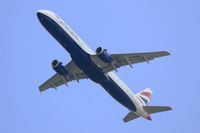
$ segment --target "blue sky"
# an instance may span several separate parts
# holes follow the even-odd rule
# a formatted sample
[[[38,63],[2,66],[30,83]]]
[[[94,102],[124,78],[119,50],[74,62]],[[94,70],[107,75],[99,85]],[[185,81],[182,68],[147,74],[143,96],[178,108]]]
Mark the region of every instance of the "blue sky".
[[[87,0],[34,1],[17,0],[15,1],[8,0],[0,2],[0,13],[1,19],[0,23],[1,31],[0,58],[1,62],[0,77],[0,132],[5,133],[27,133],[44,132],[53,133],[57,132],[86,133],[92,132],[99,133],[106,132],[104,133],[113,132],[117,133],[126,132],[146,132],[150,133],[161,132],[165,133],[174,132],[180,132],[184,133],[192,131],[198,132],[200,129],[198,122],[200,115],[199,95],[200,91],[199,86],[200,80],[199,76],[200,60],[199,61],[200,53],[200,19],[199,15],[200,9],[200,2],[197,0],[131,0],[120,1],[112,0],[103,0],[99,1]],[[153,61],[149,64],[146,63],[134,65],[134,70],[127,67],[121,68],[117,74],[130,87],[132,91],[136,93],[149,86],[154,92],[151,105],[169,105],[173,107],[174,111],[152,115],[153,121],[150,122],[144,119],[140,118],[129,123],[123,123],[122,119],[129,111],[113,99],[98,85],[89,80],[82,80],[80,83],[74,82],[69,83],[69,87],[62,86],[56,91],[52,89],[41,94],[38,90],[38,86],[44,81],[54,74],[50,64],[53,59],[58,59],[66,63],[71,60],[68,53],[46,32],[37,19],[36,12],[39,9],[48,9],[53,11],[63,18],[78,35],[94,50],[99,46],[107,48],[110,53],[141,52],[165,50],[170,52],[171,56],[158,59]]]

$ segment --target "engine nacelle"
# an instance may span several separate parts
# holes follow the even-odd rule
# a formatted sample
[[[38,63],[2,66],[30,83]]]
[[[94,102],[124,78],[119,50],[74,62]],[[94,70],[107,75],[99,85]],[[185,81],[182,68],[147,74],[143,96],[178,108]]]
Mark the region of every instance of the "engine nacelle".
[[[109,53],[108,54],[107,49],[103,49],[102,47],[98,47],[96,50],[96,54],[98,55],[101,60],[107,63],[112,64],[113,63],[113,59]]]
[[[69,73],[66,69],[62,64],[62,62],[60,62],[57,60],[53,60],[52,63],[52,67],[56,72],[62,76],[66,76],[70,74]]]

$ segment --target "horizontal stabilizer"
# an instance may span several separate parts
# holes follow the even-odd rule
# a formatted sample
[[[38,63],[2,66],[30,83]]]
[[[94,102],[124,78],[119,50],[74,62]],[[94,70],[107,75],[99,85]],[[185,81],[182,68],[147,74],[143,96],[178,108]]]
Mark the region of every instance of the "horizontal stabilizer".
[[[172,108],[168,106],[143,106],[143,109],[149,114],[151,114],[161,112],[172,110]]]
[[[135,113],[131,111],[124,117],[123,121],[126,122],[130,121],[139,117],[141,116],[139,116]]]

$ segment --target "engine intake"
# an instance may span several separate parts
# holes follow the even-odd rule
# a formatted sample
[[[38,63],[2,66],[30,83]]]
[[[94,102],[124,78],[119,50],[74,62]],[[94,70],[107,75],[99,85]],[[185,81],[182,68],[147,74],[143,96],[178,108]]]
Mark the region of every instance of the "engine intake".
[[[101,60],[107,63],[112,64],[113,63],[113,59],[111,55],[107,52],[107,49],[103,49],[102,47],[98,47],[96,50],[96,54],[98,55]]]
[[[62,76],[66,76],[70,74],[69,73],[66,69],[62,64],[62,62],[60,62],[57,60],[53,60],[52,63],[52,67],[56,72]]]

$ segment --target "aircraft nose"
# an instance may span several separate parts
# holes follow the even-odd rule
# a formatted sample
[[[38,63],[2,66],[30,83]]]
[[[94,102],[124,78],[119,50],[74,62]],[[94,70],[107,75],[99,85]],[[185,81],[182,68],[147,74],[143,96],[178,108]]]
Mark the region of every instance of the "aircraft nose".
[[[45,15],[46,17],[45,12],[45,10],[38,10],[37,12],[37,16],[40,22],[41,22],[42,24],[45,19]]]
[[[38,10],[37,12],[37,16],[40,21],[43,22],[44,20],[50,16],[53,16],[54,13],[52,11],[41,9],[43,10]]]
[[[38,10],[37,13],[37,17],[40,18],[48,13],[48,10]]]
[[[42,11],[41,13],[39,9],[37,12],[37,16],[39,20],[40,20],[40,19],[42,16]]]
[[[47,10],[38,10],[37,13],[40,13],[45,14],[46,11],[47,13]]]

